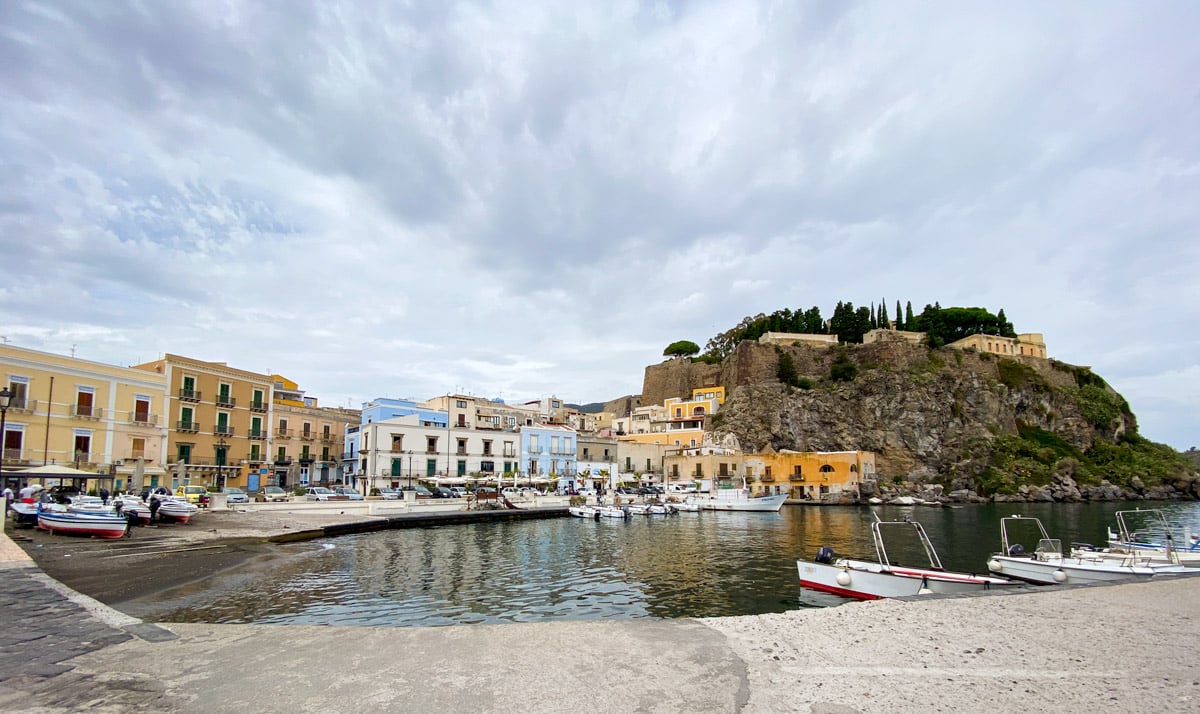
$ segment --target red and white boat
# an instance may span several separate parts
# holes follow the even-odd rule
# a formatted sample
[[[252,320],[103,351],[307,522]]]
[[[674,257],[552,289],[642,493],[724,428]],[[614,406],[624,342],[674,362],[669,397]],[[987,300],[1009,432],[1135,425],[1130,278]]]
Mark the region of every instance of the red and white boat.
[[[877,522],[871,525],[877,556],[877,562],[834,557],[832,550],[826,547],[820,548],[814,561],[797,560],[801,587],[854,599],[865,600],[912,596],[932,593],[945,594],[975,592],[1017,585],[1015,581],[997,577],[944,570],[933,546],[921,525],[914,521]],[[883,536],[883,528],[894,529],[913,529],[929,560],[929,568],[894,565],[887,554]]]
[[[123,538],[128,526],[127,520],[123,517],[94,513],[86,513],[50,510],[44,508],[38,512],[38,527],[51,533],[60,533],[95,536],[102,538]]]

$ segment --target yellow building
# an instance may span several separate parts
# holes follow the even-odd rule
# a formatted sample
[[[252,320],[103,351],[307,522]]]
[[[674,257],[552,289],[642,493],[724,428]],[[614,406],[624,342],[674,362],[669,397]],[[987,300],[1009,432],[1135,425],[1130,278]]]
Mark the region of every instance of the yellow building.
[[[233,368],[222,362],[209,362],[167,353],[162,359],[134,366],[136,369],[160,375],[166,381],[166,395],[162,402],[167,428],[166,464],[172,489],[184,484],[197,484],[220,489],[224,486],[253,487],[248,478],[252,471],[257,481],[263,467],[268,466],[268,423],[272,401],[273,379],[266,375]]]
[[[979,334],[970,335],[947,345],[947,347],[962,350],[972,349],[981,352],[1010,357],[1017,356],[1028,356],[1046,358],[1046,348],[1042,333],[1023,333],[1014,338],[993,335]]]
[[[270,444],[270,466],[259,465],[257,474],[262,480],[261,485],[280,485],[288,489],[313,483],[328,484],[342,481],[342,467],[347,426],[360,424],[362,411],[352,409],[320,407],[316,398],[306,396],[297,383],[279,375],[273,375],[273,394],[271,419],[274,426]],[[253,480],[253,473],[248,476]]]
[[[875,479],[875,453],[862,451],[820,452],[798,452],[784,451],[746,455],[744,462],[747,480],[753,482],[754,491],[759,494],[787,494],[791,500],[820,500],[829,495],[851,494],[857,497],[863,479]]]
[[[723,386],[711,386],[693,389],[690,398],[667,398],[662,405],[645,406],[636,408],[629,419],[629,433],[618,434],[620,441],[644,444],[657,444],[668,447],[685,448],[698,447],[703,443],[706,426],[712,416],[725,401],[725,390]],[[619,418],[616,423],[621,426],[624,420]]]
[[[11,395],[2,434],[4,479],[11,484],[17,476],[17,469],[48,464],[66,465],[96,474],[96,478],[74,484],[86,490],[102,487],[113,489],[158,485],[164,474],[163,463],[166,441],[165,420],[161,410],[166,391],[166,381],[162,375],[6,345],[0,345],[0,379]]]
[[[758,340],[759,344],[788,345],[803,344],[815,347],[823,347],[836,346],[838,342],[838,335],[799,333],[766,332]]]

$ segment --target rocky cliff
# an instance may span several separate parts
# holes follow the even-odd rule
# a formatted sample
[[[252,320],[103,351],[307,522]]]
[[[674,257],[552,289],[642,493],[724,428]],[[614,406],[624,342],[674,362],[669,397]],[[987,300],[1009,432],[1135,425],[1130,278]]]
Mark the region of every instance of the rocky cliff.
[[[1194,497],[1200,483],[1194,466],[1167,447],[1146,441],[1137,434],[1137,423],[1125,400],[1089,369],[1037,358],[1002,358],[987,354],[894,343],[817,348],[800,345],[779,348],[745,341],[719,366],[675,359],[646,368],[642,403],[661,403],[665,397],[688,395],[693,387],[724,384],[729,398],[710,425],[716,434],[734,433],[746,450],[866,450],[875,452],[882,484],[938,484],[949,490],[967,489],[986,494],[1018,494],[1032,487],[1058,485],[1069,494],[1086,488],[1173,489]],[[790,359],[796,370],[790,386],[779,381],[780,359]],[[854,366],[833,379],[837,361]]]

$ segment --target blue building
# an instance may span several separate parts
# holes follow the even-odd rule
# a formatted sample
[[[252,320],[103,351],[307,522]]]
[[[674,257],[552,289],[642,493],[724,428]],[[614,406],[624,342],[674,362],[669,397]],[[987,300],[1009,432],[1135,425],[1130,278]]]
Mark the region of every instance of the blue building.
[[[535,424],[520,427],[521,463],[524,475],[530,478],[544,477],[551,478],[573,478],[576,472],[577,458],[576,452],[577,442],[577,432],[568,426],[552,424]]]

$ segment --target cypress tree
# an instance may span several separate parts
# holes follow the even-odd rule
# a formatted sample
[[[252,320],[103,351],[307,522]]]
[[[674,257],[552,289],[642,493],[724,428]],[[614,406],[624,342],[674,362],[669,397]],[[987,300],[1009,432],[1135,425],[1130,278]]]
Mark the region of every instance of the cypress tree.
[[[897,300],[895,308],[895,329],[900,330],[904,330],[904,325],[900,302],[901,301]]]
[[[913,313],[911,301],[906,301],[906,307],[904,325],[904,329],[911,331],[916,328],[915,319]]]

